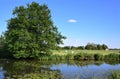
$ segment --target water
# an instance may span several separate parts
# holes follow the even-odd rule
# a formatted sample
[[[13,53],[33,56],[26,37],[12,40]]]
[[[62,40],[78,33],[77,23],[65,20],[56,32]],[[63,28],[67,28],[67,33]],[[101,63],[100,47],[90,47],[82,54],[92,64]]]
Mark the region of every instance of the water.
[[[103,61],[36,61],[38,60],[27,61],[21,60],[23,61],[13,60],[0,60],[0,79],[10,78],[17,79],[21,78],[26,79],[30,78],[37,79],[43,79],[41,78],[47,79],[51,78],[52,79],[60,79],[58,78],[65,79],[95,79],[97,76],[97,79],[103,79],[107,78],[110,74],[111,71],[116,70],[120,70],[120,64],[118,60],[118,62],[112,61],[113,62]]]
[[[81,79],[91,79],[96,77],[100,78],[99,77],[102,79],[106,78],[110,73],[110,71],[115,70],[116,70],[120,69],[120,64],[118,65],[112,65],[104,63],[100,65],[99,66],[94,64],[90,64],[86,66],[82,66],[72,65],[63,64],[55,65],[52,66],[51,69],[56,70],[60,70],[61,72],[64,76],[64,78],[62,79],[73,79],[74,78],[79,79],[83,78]]]

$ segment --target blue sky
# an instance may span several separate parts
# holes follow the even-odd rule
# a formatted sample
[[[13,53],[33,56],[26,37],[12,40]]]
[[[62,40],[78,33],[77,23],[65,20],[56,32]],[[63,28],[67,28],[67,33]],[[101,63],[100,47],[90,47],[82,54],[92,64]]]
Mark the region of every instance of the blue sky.
[[[47,4],[50,10],[51,10],[52,20],[54,21],[54,25],[56,25],[61,33],[67,37],[66,41],[65,39],[63,44],[73,46],[85,45],[89,42],[103,44],[103,43],[108,45],[111,48],[120,48],[120,36],[119,38],[120,30],[120,0],[0,0],[0,11],[1,9],[0,16],[0,34],[3,32],[7,29],[7,23],[6,21],[12,17],[12,12],[13,10],[16,6],[25,5],[28,3],[30,3],[33,1],[37,2],[41,4]]]

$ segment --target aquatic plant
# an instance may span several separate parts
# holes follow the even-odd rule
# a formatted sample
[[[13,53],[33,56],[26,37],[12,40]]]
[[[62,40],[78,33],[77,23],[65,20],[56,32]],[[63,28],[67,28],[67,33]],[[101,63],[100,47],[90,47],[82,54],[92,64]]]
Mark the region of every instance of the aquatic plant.
[[[106,54],[104,59],[107,60],[120,60],[120,57],[118,53],[111,53],[107,55]]]
[[[108,79],[120,79],[120,70],[116,70],[118,71],[112,71]]]

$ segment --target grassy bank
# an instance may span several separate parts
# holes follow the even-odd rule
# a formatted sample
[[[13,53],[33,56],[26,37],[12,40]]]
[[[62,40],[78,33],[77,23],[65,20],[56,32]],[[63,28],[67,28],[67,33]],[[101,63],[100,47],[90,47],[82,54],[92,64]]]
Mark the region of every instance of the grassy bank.
[[[108,51],[104,50],[52,50],[54,56],[54,54],[60,55],[64,55],[72,53],[75,54],[79,53],[83,53],[96,54],[96,53],[99,54],[106,55],[112,53],[119,53],[120,51],[120,50],[106,50]]]
[[[111,50],[107,51],[103,50],[57,50],[59,51],[56,50],[51,51],[53,52],[52,55],[49,56],[43,55],[38,59],[43,60],[120,60],[120,55],[119,50]]]

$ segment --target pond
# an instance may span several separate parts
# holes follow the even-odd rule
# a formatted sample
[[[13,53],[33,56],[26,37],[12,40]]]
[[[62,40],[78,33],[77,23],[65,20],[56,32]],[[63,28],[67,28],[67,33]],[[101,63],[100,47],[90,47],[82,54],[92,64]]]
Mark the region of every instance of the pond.
[[[31,79],[105,79],[110,75],[111,71],[116,70],[120,70],[120,65],[119,61],[115,62],[117,61],[46,61],[30,60],[11,60],[1,59],[0,62],[0,79]]]

